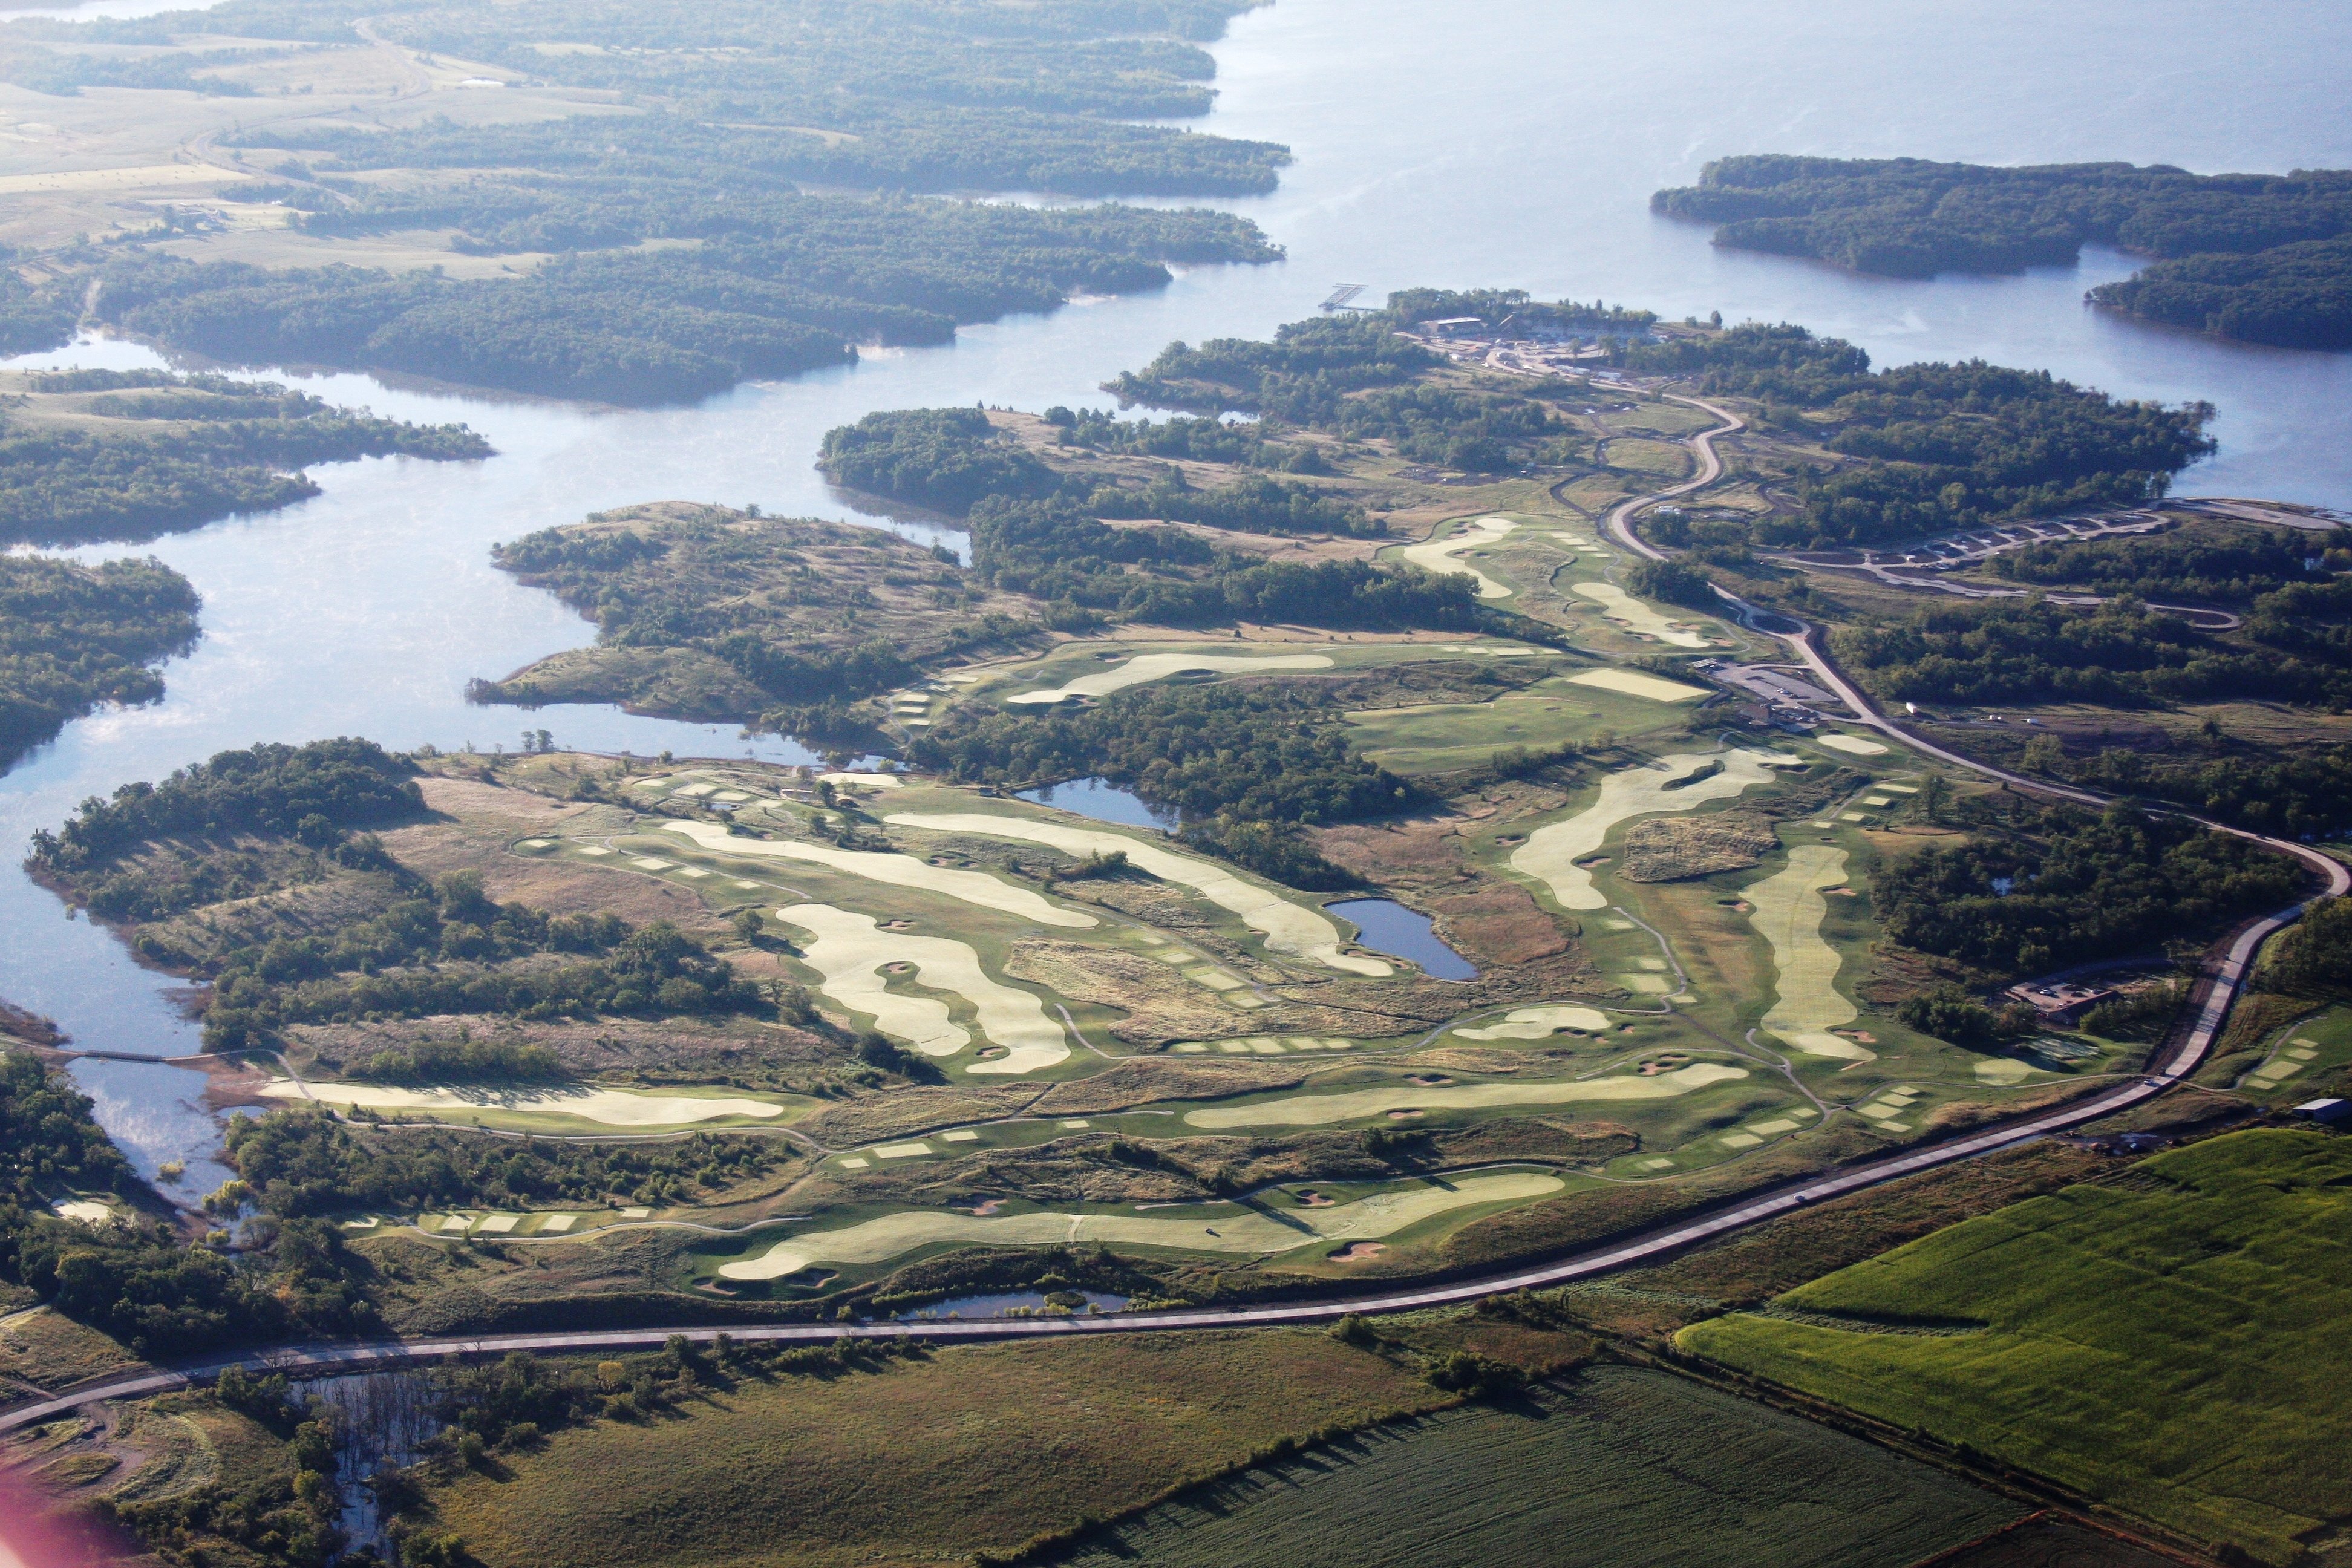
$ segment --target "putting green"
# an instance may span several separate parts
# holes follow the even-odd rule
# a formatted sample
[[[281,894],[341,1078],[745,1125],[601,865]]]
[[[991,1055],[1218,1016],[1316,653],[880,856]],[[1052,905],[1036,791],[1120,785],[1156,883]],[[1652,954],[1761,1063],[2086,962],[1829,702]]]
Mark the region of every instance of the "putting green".
[[[511,1112],[574,1118],[606,1125],[628,1127],[676,1126],[730,1117],[773,1118],[782,1114],[783,1107],[766,1101],[747,1099],[650,1095],[601,1089],[544,1088],[524,1090],[447,1087],[406,1089],[381,1085],[277,1080],[262,1090],[268,1097],[289,1100],[310,1099],[341,1107],[452,1113]]]
[[[1232,673],[1330,668],[1335,660],[1325,655],[1246,656],[1154,653],[1137,656],[1118,666],[1083,676],[1060,688],[1019,693],[1004,699],[1009,705],[1055,704],[1080,696],[1104,696],[1129,687],[1191,672]]]
[[[1630,631],[1651,636],[1671,646],[1700,649],[1710,645],[1704,636],[1667,618],[1652,605],[1633,596],[1619,585],[1602,581],[1587,581],[1574,584],[1572,592],[1601,605],[1603,617],[1622,625]]]
[[[1509,1172],[1380,1194],[1330,1207],[1286,1210],[1279,1220],[1257,1211],[1220,1204],[1202,1217],[1153,1217],[1117,1214],[1045,1213],[983,1217],[936,1209],[892,1214],[841,1229],[806,1233],[787,1238],[759,1256],[720,1265],[719,1276],[733,1279],[772,1279],[817,1265],[877,1264],[933,1243],[1018,1246],[1120,1243],[1223,1254],[1280,1253],[1323,1242],[1390,1237],[1419,1222],[1467,1207],[1544,1196],[1565,1187],[1559,1177],[1531,1172]]]
[[[1592,1008],[1570,1005],[1558,1005],[1517,1009],[1508,1014],[1504,1021],[1481,1028],[1458,1028],[1454,1031],[1456,1037],[1479,1040],[1545,1038],[1560,1028],[1575,1027],[1595,1032],[1608,1027],[1607,1016]]]
[[[1537,829],[1509,858],[1512,868],[1546,882],[1563,909],[1591,910],[1605,908],[1610,900],[1595,887],[1591,873],[1575,864],[1601,847],[1609,833],[1621,823],[1637,816],[1687,811],[1708,801],[1736,796],[1750,787],[1770,782],[1769,765],[1801,765],[1800,758],[1751,749],[1734,749],[1719,754],[1672,753],[1654,763],[1610,774],[1603,778],[1599,797],[1577,816]],[[1719,763],[1716,773],[1686,784],[1700,769]]]
[[[1100,923],[1093,915],[1057,907],[1033,890],[1013,887],[986,873],[933,866],[915,857],[898,853],[849,850],[830,845],[787,840],[775,841],[733,837],[720,824],[675,820],[662,824],[665,830],[685,835],[708,851],[756,858],[787,859],[818,864],[877,882],[940,893],[960,900],[1052,926],[1089,929]]]
[[[1400,558],[1437,574],[1462,574],[1475,580],[1480,598],[1492,599],[1508,597],[1513,590],[1475,568],[1455,559],[1459,553],[1496,543],[1517,526],[1513,520],[1497,515],[1471,520],[1452,534],[1438,537],[1397,552]]]
[[[1588,671],[1568,678],[1568,683],[1596,688],[1663,702],[1681,701],[1707,696],[1706,689],[1626,669],[1603,668]]]
[[[1833,750],[1856,755],[1878,755],[1886,753],[1888,748],[1881,743],[1844,732],[1824,731],[1813,737],[1818,743]]]
[[[962,995],[973,1005],[978,1026],[992,1042],[1008,1048],[1006,1057],[965,1067],[968,1075],[1018,1074],[1057,1065],[1071,1054],[1061,1026],[1049,1020],[1034,994],[1001,984],[984,973],[975,950],[963,942],[880,929],[872,917],[814,902],[778,908],[776,917],[812,932],[816,940],[803,951],[803,961],[824,975],[820,988],[844,1005],[874,1016],[878,1029],[908,1040],[925,1056],[950,1057],[971,1044],[970,1033],[951,1021],[946,1005],[936,998],[891,993],[877,970],[886,963],[911,963],[922,985]]]
[[[1710,1084],[1748,1078],[1748,1068],[1700,1061],[1669,1073],[1578,1080],[1423,1087],[1405,1084],[1359,1090],[1294,1096],[1254,1104],[1201,1109],[1185,1114],[1186,1124],[1207,1129],[1267,1126],[1318,1126],[1355,1120],[1402,1110],[1451,1110],[1675,1098]]]
[[[888,816],[889,824],[943,832],[966,833],[1045,844],[1075,855],[1124,854],[1130,864],[1161,879],[1192,888],[1209,900],[1236,915],[1263,936],[1268,951],[1344,972],[1382,978],[1393,973],[1391,964],[1340,951],[1338,927],[1318,910],[1309,911],[1212,863],[1175,853],[1135,837],[1013,816],[971,813],[925,815],[907,813]]]
[[[1857,1018],[1857,1009],[1836,990],[1833,983],[1843,957],[1820,934],[1828,910],[1822,889],[1844,883],[1848,851],[1832,845],[1810,844],[1790,847],[1786,868],[1745,890],[1753,908],[1749,920],[1770,943],[1779,974],[1778,997],[1760,1026],[1797,1050],[1811,1055],[1860,1061],[1875,1060],[1875,1053],[1828,1031]]]

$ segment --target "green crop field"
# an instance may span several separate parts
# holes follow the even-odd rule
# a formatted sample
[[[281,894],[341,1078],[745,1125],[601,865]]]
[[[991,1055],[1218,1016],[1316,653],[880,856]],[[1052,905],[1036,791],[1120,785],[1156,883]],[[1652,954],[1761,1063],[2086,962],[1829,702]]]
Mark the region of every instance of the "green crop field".
[[[1729,1565],[1898,1568],[1998,1529],[2024,1510],[1940,1472],[1818,1426],[1655,1372],[1608,1366],[1513,1401],[1472,1405],[1326,1447],[1171,1501],[1085,1543],[1063,1560],[1093,1568],[1223,1568],[1244,1562],[1306,1568],[1514,1568],[1580,1563],[1616,1568],[1726,1568]]]
[[[1778,1297],[1780,1308],[1854,1319],[1865,1332],[1755,1315],[1729,1316],[1682,1331],[1683,1347],[1896,1425],[1979,1448],[2153,1521],[2284,1563],[2299,1555],[2297,1537],[2352,1510],[2352,1471],[2330,1459],[2352,1441],[2352,1410],[2340,1393],[2350,1353],[2341,1328],[2352,1303],[2352,1254],[2343,1243],[2352,1215],[2352,1142],[2316,1132],[2252,1130],[2160,1156],[2096,1184],[2074,1186],[1954,1226]],[[1983,1324],[1976,1332],[1902,1333],[1904,1324]]]

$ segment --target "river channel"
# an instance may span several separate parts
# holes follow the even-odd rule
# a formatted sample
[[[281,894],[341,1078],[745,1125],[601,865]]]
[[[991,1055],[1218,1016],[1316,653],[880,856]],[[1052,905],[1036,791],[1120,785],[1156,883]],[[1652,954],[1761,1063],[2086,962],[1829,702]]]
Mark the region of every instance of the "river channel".
[[[469,709],[464,685],[590,639],[586,622],[488,568],[490,543],[627,501],[687,499],[854,520],[809,465],[824,429],[876,409],[919,405],[1107,405],[1094,384],[1178,339],[1261,333],[1307,312],[1332,284],[1502,286],[1689,313],[1796,321],[1864,344],[1880,363],[1970,356],[2050,370],[2126,396],[2217,403],[2221,454],[2182,478],[2181,493],[2352,501],[2352,356],[2247,348],[2126,323],[2085,310],[2083,290],[2133,269],[2118,254],[1996,279],[1862,279],[1809,262],[1714,250],[1705,229],[1652,216],[1649,191],[1691,180],[1709,157],[1762,151],[2013,163],[2119,159],[2211,171],[2352,166],[2352,119],[2339,110],[2352,20],[2336,7],[2282,4],[2217,13],[2184,3],[1947,5],[1847,0],[1807,7],[1711,0],[1667,13],[1577,0],[1496,0],[1441,8],[1412,0],[1284,0],[1242,18],[1219,45],[1221,105],[1198,129],[1290,142],[1298,155],[1276,195],[1234,204],[1291,251],[1285,264],[1189,269],[1169,290],[967,329],[950,348],[873,353],[852,368],[739,389],[692,408],[621,411],[392,388],[354,375],[309,379],[308,390],[404,418],[469,422],[499,453],[467,465],[380,459],[313,470],[325,493],[300,506],[163,539],[151,547],[204,594],[204,640],[168,669],[164,701],[78,722],[0,784],[0,996],[53,1016],[81,1047],[168,1058],[196,1048],[165,978],[130,964],[118,944],[26,880],[16,863],[26,837],[89,795],[252,742],[362,733],[394,747],[512,744],[527,721],[568,745],[728,757],[750,747],[731,728],[667,724],[594,709]],[[72,1070],[142,1173],[186,1161],[171,1195],[187,1202],[224,1179],[199,1073],[175,1067],[79,1059]],[[156,363],[136,345],[96,342],[18,363]],[[759,754],[800,761],[802,752],[771,739]]]

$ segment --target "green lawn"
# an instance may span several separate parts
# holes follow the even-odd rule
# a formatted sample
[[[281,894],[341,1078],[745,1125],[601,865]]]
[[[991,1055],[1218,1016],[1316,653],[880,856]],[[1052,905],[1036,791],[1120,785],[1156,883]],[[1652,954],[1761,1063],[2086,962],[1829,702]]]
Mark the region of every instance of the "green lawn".
[[[2352,1141],[2317,1132],[2253,1130],[2151,1159],[2102,1185],[2076,1186],[1956,1226],[1778,1297],[1780,1307],[1853,1319],[1879,1331],[1855,1331],[1744,1314],[1695,1325],[1678,1336],[1685,1348],[1897,1425],[1963,1442],[2168,1526],[2284,1563],[2300,1551],[2294,1537],[2352,1511],[2352,1471],[2340,1461],[2352,1437],[2352,1406],[2342,1388],[2352,1357],[2343,1329],[2352,1300]],[[1885,1330],[1980,1323],[1979,1331],[1923,1333]]]

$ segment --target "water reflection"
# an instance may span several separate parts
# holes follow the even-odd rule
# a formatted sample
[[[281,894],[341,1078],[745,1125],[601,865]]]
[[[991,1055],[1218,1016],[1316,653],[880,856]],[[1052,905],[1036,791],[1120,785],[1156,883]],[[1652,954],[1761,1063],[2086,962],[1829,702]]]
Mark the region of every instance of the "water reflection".
[[[1087,777],[1019,793],[1020,798],[1091,818],[1118,825],[1174,830],[1181,817],[1172,808],[1150,805],[1130,790],[1099,777]]]
[[[1359,927],[1360,944],[1375,951],[1410,960],[1433,979],[1467,980],[1477,977],[1477,969],[1434,933],[1433,919],[1388,899],[1341,900],[1324,907]]]

